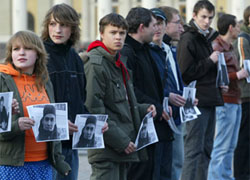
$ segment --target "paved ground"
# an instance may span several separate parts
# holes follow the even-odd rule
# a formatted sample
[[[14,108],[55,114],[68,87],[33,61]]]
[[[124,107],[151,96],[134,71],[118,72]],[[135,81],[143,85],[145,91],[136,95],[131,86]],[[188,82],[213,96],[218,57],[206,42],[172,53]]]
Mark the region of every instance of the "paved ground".
[[[88,162],[87,155],[87,151],[85,151],[81,150],[80,152],[79,150],[79,175],[78,180],[89,180],[90,178],[91,171],[91,167]]]

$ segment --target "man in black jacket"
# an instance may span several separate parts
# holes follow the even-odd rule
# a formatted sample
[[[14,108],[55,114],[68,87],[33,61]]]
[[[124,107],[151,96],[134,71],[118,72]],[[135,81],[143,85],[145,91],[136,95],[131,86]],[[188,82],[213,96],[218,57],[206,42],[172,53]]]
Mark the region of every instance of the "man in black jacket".
[[[149,48],[149,44],[152,40],[155,32],[156,20],[153,14],[150,10],[143,8],[132,8],[129,12],[126,18],[128,22],[129,26],[128,34],[126,38],[124,47],[121,53],[128,58],[127,66],[133,71],[133,78],[135,90],[136,97],[139,103],[144,103],[155,104],[157,111],[157,116],[155,120],[155,125],[157,134],[160,142],[149,146],[147,148],[149,159],[147,162],[133,163],[130,168],[128,172],[128,179],[139,180],[153,180],[153,172],[155,172],[154,163],[159,163],[158,159],[163,158],[158,154],[154,154],[154,150],[155,146],[165,146],[164,142],[168,142],[173,140],[172,132],[166,121],[167,121],[169,117],[163,110],[163,91],[162,82],[156,65],[150,54]]]
[[[197,92],[196,96],[199,100],[199,110],[201,111],[201,115],[196,119],[186,123],[186,136],[184,146],[185,155],[182,175],[181,180],[203,180],[207,179],[207,174],[208,166],[213,145],[213,140],[215,128],[215,107],[223,104],[223,100],[221,95],[220,88],[216,88],[216,81],[217,69],[216,64],[218,60],[218,56],[219,52],[212,49],[211,42],[217,37],[218,33],[210,27],[215,11],[213,4],[205,0],[200,0],[195,4],[193,12],[193,18],[188,25],[184,27],[185,30],[181,37],[179,44],[178,43],[177,59],[179,63],[184,83],[188,84],[192,81],[197,80],[196,88]]]

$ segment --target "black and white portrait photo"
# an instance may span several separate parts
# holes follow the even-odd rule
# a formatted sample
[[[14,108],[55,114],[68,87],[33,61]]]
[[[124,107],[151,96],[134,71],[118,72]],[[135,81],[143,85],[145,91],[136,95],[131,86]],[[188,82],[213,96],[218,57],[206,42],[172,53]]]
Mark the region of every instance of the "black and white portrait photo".
[[[243,61],[244,63],[244,69],[247,70],[248,74],[250,75],[250,60],[247,60],[247,59]],[[249,82],[250,84],[250,77],[249,75],[246,79],[248,84]]]
[[[0,93],[0,133],[2,132],[6,132],[11,131],[11,123],[12,105],[13,92],[7,92],[5,93]]]
[[[101,130],[108,117],[107,115],[89,114],[87,115],[77,115],[76,118],[75,125],[79,126],[78,127],[78,132],[74,133],[73,136],[73,149],[91,149],[104,148],[103,134]]]
[[[228,85],[229,84],[229,80],[227,68],[224,56],[224,53],[220,53],[218,58],[217,71],[216,85],[217,87],[224,86]]]
[[[32,128],[37,142],[48,141],[65,140],[69,139],[68,131],[67,104],[65,103],[56,103],[52,104],[47,104],[31,106],[28,106],[28,112],[30,117],[35,120],[35,126]]]
[[[186,115],[187,114],[197,114],[195,113],[194,104],[196,89],[194,88],[189,88],[185,87],[183,92],[184,96],[184,97],[186,100],[186,102],[183,108]]]
[[[143,119],[141,125],[136,139],[135,144],[137,148],[136,149],[137,151],[147,146],[156,142],[158,142],[158,139],[155,128],[153,121],[152,112],[149,112]]]

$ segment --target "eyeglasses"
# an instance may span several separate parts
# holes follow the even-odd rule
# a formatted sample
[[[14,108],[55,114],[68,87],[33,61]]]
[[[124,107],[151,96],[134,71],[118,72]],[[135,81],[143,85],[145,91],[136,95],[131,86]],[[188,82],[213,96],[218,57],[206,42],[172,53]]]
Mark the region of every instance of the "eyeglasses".
[[[178,21],[171,21],[168,23],[181,24],[181,20],[176,20]]]

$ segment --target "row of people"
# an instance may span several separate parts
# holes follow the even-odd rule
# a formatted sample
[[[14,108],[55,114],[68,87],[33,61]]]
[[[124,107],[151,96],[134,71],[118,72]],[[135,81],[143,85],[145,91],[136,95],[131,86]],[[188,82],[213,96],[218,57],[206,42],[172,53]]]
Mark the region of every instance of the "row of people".
[[[108,120],[109,128],[104,134],[105,148],[88,150],[88,156],[92,169],[91,179],[150,179],[181,179],[185,180],[192,179],[202,180],[207,178],[216,179],[230,178],[232,174],[231,167],[233,152],[236,146],[241,114],[239,89],[236,82],[248,76],[247,71],[239,69],[237,59],[233,54],[232,40],[237,38],[239,31],[236,19],[233,15],[223,15],[218,22],[218,28],[220,35],[210,27],[215,11],[214,7],[209,1],[201,0],[194,5],[193,18],[187,26],[183,27],[177,10],[170,7],[164,7],[149,9],[139,7],[130,9],[126,19],[115,13],[108,14],[100,20],[99,25],[100,39],[91,43],[82,61],[78,55],[72,47],[80,37],[79,30],[79,17],[75,10],[66,4],[55,5],[47,13],[43,24],[42,41],[34,33],[22,31],[15,34],[8,43],[6,62],[0,66],[1,84],[1,92],[12,91],[19,104],[20,111],[12,115],[12,132],[0,133],[0,171],[4,180],[13,177],[17,179],[69,179],[73,180],[78,178],[78,150],[72,150],[72,140],[62,142],[62,155],[60,142],[52,142],[36,143],[31,129],[34,124],[33,120],[28,117],[26,106],[30,105],[53,102],[68,102],[69,131],[71,135],[79,130],[74,124],[76,114],[92,113],[97,114],[109,114]],[[163,109],[163,98],[168,97],[173,110],[172,115],[178,128],[183,132],[180,117],[179,107],[184,106],[187,101],[182,97],[183,85],[197,80],[197,97],[199,101],[198,106],[202,114],[196,119],[186,123],[185,145],[183,147],[183,134],[179,135],[172,132],[167,122],[170,117]],[[152,111],[159,141],[137,152],[134,142],[142,119],[146,113]],[[230,77],[229,92],[226,86],[216,87],[217,64],[219,52],[227,52],[225,57]],[[214,147],[213,141],[216,122],[217,132]],[[218,118],[215,122],[216,106],[218,106]],[[179,41],[178,47],[172,44],[173,41]],[[226,111],[230,111],[230,117],[224,115]],[[58,170],[52,172],[51,164]],[[211,150],[213,159],[209,165]],[[219,155],[226,150],[227,156]],[[230,134],[224,135],[226,128]],[[230,109],[233,105],[237,112]],[[219,108],[223,108],[224,116],[221,112]],[[216,39],[213,47],[211,43]],[[232,124],[234,120],[238,126]],[[222,141],[227,144],[221,146]],[[232,130],[229,130],[229,123]]]

